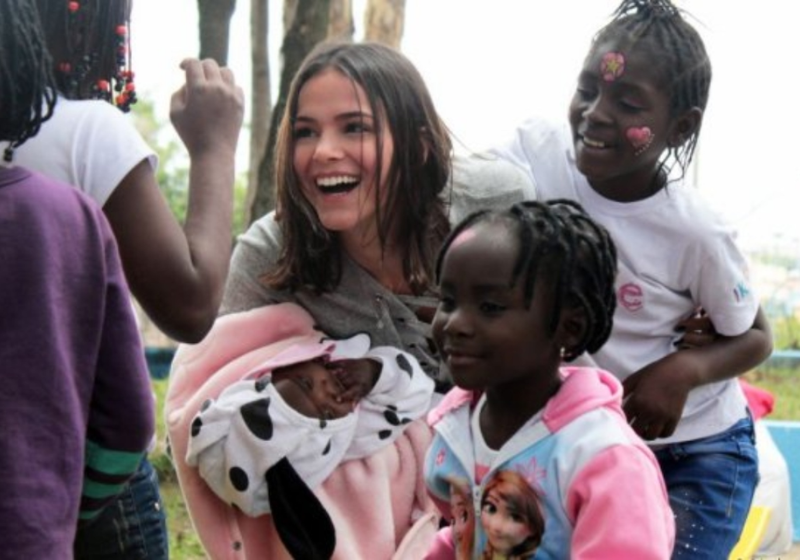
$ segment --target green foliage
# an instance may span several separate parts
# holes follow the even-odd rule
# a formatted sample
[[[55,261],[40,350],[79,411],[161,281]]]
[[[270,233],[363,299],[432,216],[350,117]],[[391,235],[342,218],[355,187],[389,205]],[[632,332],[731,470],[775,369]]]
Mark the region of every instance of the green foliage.
[[[159,159],[159,164],[156,177],[159,186],[173,214],[182,225],[185,221],[188,203],[189,163],[188,154],[169,124],[158,118],[153,101],[141,95],[132,112],[135,126],[148,144],[153,148]],[[247,184],[247,173],[239,173],[236,177],[234,186],[233,237],[246,228],[245,211]]]
[[[774,250],[760,250],[749,253],[749,257],[752,262],[767,265],[773,266],[790,270],[798,270],[800,263],[796,254],[782,252]]]
[[[785,316],[781,317],[770,317],[769,319],[773,334],[773,344],[775,349],[786,350],[795,350],[800,349],[800,322],[796,317],[790,316]]]
[[[169,537],[170,557],[181,560],[200,560],[206,558],[198,538],[189,518],[177,481],[172,463],[166,452],[166,431],[163,412],[168,379],[153,380],[153,389],[156,396],[156,410],[158,411],[156,424],[157,434],[157,448],[150,454],[150,459],[159,476],[161,497],[165,505]]]
[[[754,385],[767,390],[775,396],[775,406],[773,412],[767,417],[772,420],[791,420],[796,421],[800,420],[800,384],[798,380],[800,376],[800,364],[794,367],[774,367],[767,362],[756,370],[747,374],[746,379]]]

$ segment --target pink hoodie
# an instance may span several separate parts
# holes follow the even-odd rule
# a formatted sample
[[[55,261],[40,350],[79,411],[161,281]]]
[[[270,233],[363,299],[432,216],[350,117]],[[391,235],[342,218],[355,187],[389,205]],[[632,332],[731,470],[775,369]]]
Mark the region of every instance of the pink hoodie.
[[[622,386],[611,374],[595,368],[565,367],[561,371],[564,381],[560,389],[545,405],[540,420],[519,432],[500,449],[497,457],[479,484],[474,484],[476,467],[470,423],[479,395],[456,388],[450,391],[428,418],[435,431],[435,436],[427,455],[425,476],[428,487],[442,511],[449,517],[451,481],[455,479],[473,482],[472,493],[476,513],[480,511],[484,486],[500,471],[511,470],[523,474],[541,497],[546,523],[538,557],[580,560],[663,560],[669,558],[674,544],[674,521],[660,469],[654,455],[628,425],[621,407]],[[425,559],[453,558],[452,539],[439,538]],[[474,522],[475,547],[479,551],[487,537],[480,522]]]

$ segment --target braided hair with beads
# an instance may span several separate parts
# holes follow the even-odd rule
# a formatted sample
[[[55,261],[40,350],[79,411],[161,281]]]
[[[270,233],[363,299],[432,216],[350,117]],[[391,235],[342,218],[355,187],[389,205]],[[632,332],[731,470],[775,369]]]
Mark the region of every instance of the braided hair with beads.
[[[42,33],[37,11],[32,0],[1,0],[0,5],[0,141],[7,141],[11,144],[4,150],[4,160],[9,163],[13,157],[13,150],[38,132],[42,123],[50,117],[56,100],[51,69],[51,61]]]
[[[53,62],[58,93],[69,99],[103,99],[115,105],[124,112],[128,112],[137,99],[131,66],[131,55],[129,33],[130,0],[36,0]]]
[[[563,308],[581,308],[586,315],[587,327],[582,340],[563,357],[567,362],[586,351],[593,353],[600,349],[610,335],[616,303],[614,284],[617,268],[616,250],[608,232],[589,217],[580,205],[571,200],[556,199],[547,202],[529,201],[516,204],[506,211],[480,210],[468,216],[451,231],[440,250],[436,264],[436,277],[438,282],[444,257],[453,240],[462,232],[481,222],[507,223],[510,231],[518,235],[520,250],[512,272],[511,286],[522,280],[526,306],[532,303],[536,282],[548,281],[554,288],[554,298],[549,327],[550,333],[554,333]]]
[[[711,64],[702,39],[697,31],[686,19],[687,13],[668,0],[623,0],[614,13],[611,21],[595,35],[593,45],[608,40],[626,42],[631,47],[647,49],[653,58],[653,65],[662,71],[664,85],[671,99],[671,115],[676,116],[696,107],[705,110],[708,100],[712,74]],[[661,165],[668,173],[672,167],[670,160],[676,162],[684,174],[693,157],[700,131],[700,124],[681,145],[669,147]]]

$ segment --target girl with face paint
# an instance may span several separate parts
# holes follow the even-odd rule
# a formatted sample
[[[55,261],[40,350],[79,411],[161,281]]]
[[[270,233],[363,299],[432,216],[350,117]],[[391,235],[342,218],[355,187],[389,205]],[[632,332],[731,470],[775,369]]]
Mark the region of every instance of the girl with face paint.
[[[674,558],[724,558],[735,544],[749,509],[758,475],[751,417],[736,377],[761,363],[771,352],[771,333],[747,277],[746,263],[729,229],[682,180],[695,150],[709,93],[711,66],[701,37],[672,3],[666,0],[624,0],[611,21],[596,34],[578,76],[577,86],[569,107],[569,124],[555,125],[536,118],[523,123],[510,143],[492,151],[526,169],[534,180],[540,199],[570,198],[579,202],[597,222],[609,229],[619,252],[619,271],[616,282],[617,306],[611,338],[591,359],[624,381],[626,414],[631,427],[653,447],[661,466],[678,526]],[[698,309],[705,310],[716,331],[711,341],[698,346],[697,323],[693,318]]]

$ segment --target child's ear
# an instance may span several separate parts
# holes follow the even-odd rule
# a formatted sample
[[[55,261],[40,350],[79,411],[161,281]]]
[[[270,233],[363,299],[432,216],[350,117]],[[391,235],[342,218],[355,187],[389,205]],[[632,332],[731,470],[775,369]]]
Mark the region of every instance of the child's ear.
[[[698,130],[702,121],[703,111],[700,107],[693,107],[678,117],[675,122],[671,133],[668,139],[668,147],[675,148],[681,146]]]
[[[571,307],[562,310],[556,333],[556,340],[559,346],[564,349],[564,359],[570,359],[577,357],[574,350],[584,339],[588,326],[586,314],[582,308],[575,307]]]

